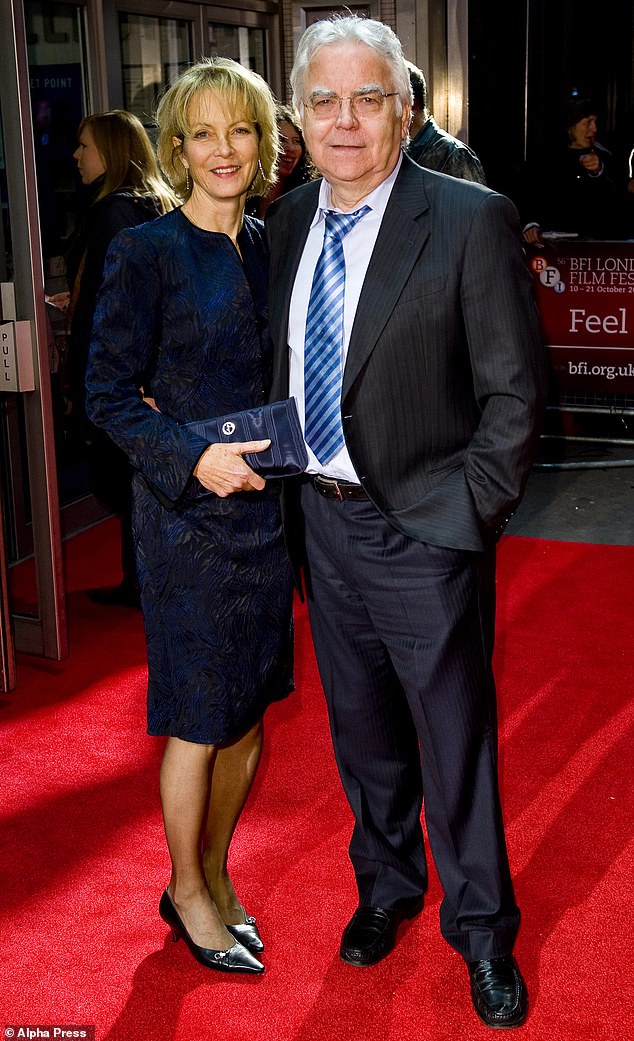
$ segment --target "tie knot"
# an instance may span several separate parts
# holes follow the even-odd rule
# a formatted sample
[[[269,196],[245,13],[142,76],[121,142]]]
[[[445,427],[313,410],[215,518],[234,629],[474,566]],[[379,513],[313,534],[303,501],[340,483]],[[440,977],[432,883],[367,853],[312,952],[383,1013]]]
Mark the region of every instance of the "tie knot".
[[[349,213],[344,213],[329,211],[325,211],[325,215],[326,233],[331,237],[335,237],[340,240],[344,238],[348,233],[356,224],[371,208],[365,205],[354,211]]]

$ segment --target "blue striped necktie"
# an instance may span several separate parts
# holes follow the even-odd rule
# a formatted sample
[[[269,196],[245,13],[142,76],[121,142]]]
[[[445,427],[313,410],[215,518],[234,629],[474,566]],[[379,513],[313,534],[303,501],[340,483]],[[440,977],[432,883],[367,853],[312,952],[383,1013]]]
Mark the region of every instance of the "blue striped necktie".
[[[323,247],[315,268],[307,313],[304,364],[305,392],[305,440],[321,464],[327,464],[343,446],[344,440],[340,411],[340,403],[343,371],[344,303],[346,271],[342,239],[369,210],[368,205],[350,213],[338,213],[326,211]]]

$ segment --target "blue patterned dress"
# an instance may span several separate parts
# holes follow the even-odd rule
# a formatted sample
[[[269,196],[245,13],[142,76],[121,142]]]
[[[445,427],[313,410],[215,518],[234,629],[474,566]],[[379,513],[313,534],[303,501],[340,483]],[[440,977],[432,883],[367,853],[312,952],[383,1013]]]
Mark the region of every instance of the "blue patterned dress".
[[[267,258],[261,223],[247,217],[238,239],[243,260],[227,236],[197,229],[178,209],[143,226],[121,232],[111,244],[94,322],[87,378],[87,413],[127,453],[133,468],[133,527],[148,654],[148,733],[215,745],[235,739],[260,718],[268,704],[292,690],[292,582],[281,531],[278,485],[269,482],[263,492],[238,493],[225,498],[204,494],[192,471],[207,443],[182,425],[187,422],[252,407],[265,401],[270,383],[271,358],[267,319]],[[140,397],[139,386],[152,394],[160,411],[153,411]]]

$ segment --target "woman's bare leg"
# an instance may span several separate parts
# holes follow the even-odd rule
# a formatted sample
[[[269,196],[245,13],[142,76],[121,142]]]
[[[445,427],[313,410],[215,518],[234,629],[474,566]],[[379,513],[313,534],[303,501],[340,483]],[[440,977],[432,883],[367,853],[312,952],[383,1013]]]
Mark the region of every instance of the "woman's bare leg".
[[[226,950],[233,945],[234,939],[227,931],[206,883],[202,861],[202,839],[210,797],[211,779],[219,753],[215,746],[197,744],[169,737],[161,765],[160,785],[165,831],[172,864],[172,872],[168,892],[193,942],[199,946],[216,950]]]
[[[203,861],[205,876],[209,889],[222,920],[228,924],[236,925],[244,922],[244,912],[230,880],[227,867],[229,848],[239,818],[252,786],[261,756],[263,737],[263,725],[261,720],[238,741],[231,745],[217,748],[212,780],[211,793],[203,841]]]

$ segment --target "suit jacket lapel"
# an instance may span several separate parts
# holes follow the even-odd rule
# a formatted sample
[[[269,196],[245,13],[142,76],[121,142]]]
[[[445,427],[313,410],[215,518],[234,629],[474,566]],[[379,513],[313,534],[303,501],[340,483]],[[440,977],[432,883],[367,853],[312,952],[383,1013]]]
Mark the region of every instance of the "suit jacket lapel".
[[[347,393],[365,364],[394,308],[429,234],[428,204],[420,169],[405,157],[391,194],[364,282],[351,335],[343,381],[343,396]]]
[[[317,206],[320,181],[312,183],[298,193],[298,199],[288,200],[289,205],[284,208],[284,222],[277,221],[275,229],[276,247],[272,255],[272,263],[270,273],[270,310],[271,326],[275,336],[281,341],[286,335],[288,324],[291,297],[297,271],[313,217]]]

